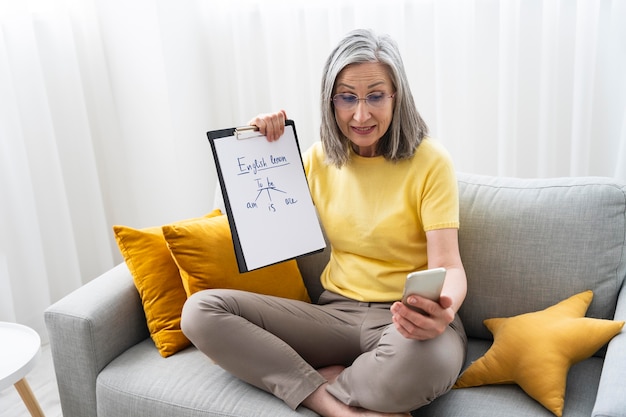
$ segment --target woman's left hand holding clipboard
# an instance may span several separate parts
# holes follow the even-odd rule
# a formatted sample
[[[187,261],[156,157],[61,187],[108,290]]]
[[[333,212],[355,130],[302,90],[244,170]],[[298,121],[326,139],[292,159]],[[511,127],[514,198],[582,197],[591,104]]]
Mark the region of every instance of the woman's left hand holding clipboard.
[[[287,120],[287,116],[285,110],[280,110],[279,112],[263,114],[258,115],[249,122],[249,125],[256,126],[261,134],[265,136],[270,143],[277,140],[283,135],[285,127],[285,121]]]

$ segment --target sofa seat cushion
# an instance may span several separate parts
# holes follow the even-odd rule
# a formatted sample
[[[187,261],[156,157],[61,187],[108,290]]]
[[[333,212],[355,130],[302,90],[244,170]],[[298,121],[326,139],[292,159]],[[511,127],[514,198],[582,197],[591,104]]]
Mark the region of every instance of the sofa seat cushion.
[[[161,357],[151,340],[147,339],[129,349],[106,366],[98,376],[96,388],[97,398],[97,412],[99,417],[116,416],[187,417],[228,416],[247,417],[318,416],[313,411],[301,407],[295,412],[274,396],[238,380],[218,366],[192,346],[187,348],[168,358]]]
[[[295,413],[281,401],[269,394],[239,380],[215,364],[192,346],[168,358],[161,357],[150,339],[146,339],[128,350],[105,367],[99,375],[97,381],[98,416],[104,417],[128,415],[128,410],[132,410],[131,415],[144,415],[154,417],[189,417],[230,416],[245,417],[318,416],[302,406]],[[452,390],[429,405],[411,413],[415,417],[445,416],[450,417],[499,417],[503,416],[524,417],[553,417],[552,413],[531,398],[516,385],[494,385]],[[601,358],[593,357],[573,366],[568,376],[564,415],[574,417],[591,415],[603,362]],[[483,355],[491,347],[491,342],[477,339],[470,339],[465,367]]]
[[[517,417],[555,417],[552,413],[530,397],[520,388],[516,385],[490,385],[470,388],[455,389],[437,399],[429,405],[411,413],[415,417],[432,417],[436,416],[457,417],[500,417],[504,416]],[[563,415],[570,417],[590,417],[594,403],[603,363],[603,359],[596,357],[591,357],[571,367],[568,375]],[[468,352],[464,369],[486,353],[492,342],[478,339],[469,339]]]

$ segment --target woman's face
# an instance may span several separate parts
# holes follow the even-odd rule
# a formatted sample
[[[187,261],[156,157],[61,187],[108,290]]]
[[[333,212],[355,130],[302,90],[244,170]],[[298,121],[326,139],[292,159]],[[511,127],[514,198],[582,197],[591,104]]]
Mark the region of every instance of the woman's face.
[[[376,146],[381,137],[387,132],[392,120],[394,104],[393,95],[395,91],[386,66],[380,63],[361,63],[347,66],[340,72],[336,80],[334,93],[335,117],[340,130],[351,142],[356,153],[362,156],[369,157],[376,156]],[[354,101],[355,97],[347,96],[337,97],[338,94],[352,94],[361,100]],[[368,101],[363,100],[369,96]]]

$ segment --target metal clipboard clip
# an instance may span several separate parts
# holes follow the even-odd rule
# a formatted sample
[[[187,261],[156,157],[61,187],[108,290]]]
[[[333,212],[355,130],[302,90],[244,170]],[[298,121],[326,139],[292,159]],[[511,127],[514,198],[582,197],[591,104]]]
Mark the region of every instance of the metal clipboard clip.
[[[250,139],[255,137],[264,136],[259,133],[259,128],[253,125],[251,126],[247,126],[239,127],[235,128],[234,134],[235,138],[239,140]]]

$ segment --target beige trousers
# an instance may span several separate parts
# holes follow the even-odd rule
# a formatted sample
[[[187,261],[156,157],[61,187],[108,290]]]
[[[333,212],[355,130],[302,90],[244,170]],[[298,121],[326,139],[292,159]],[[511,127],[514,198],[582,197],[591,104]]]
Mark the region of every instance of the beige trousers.
[[[454,383],[463,365],[467,347],[467,341],[461,321],[457,318],[441,336],[428,341],[417,341],[404,338],[394,327],[390,310],[391,303],[366,303],[355,301],[327,291],[321,295],[318,305],[235,290],[218,290],[201,291],[191,296],[183,308],[181,326],[184,333],[197,348],[226,370],[241,379],[280,398],[293,409],[326,381],[315,369],[333,365],[347,366],[334,383],[328,385],[327,390],[345,404],[382,412],[406,412],[423,406],[449,390]]]

